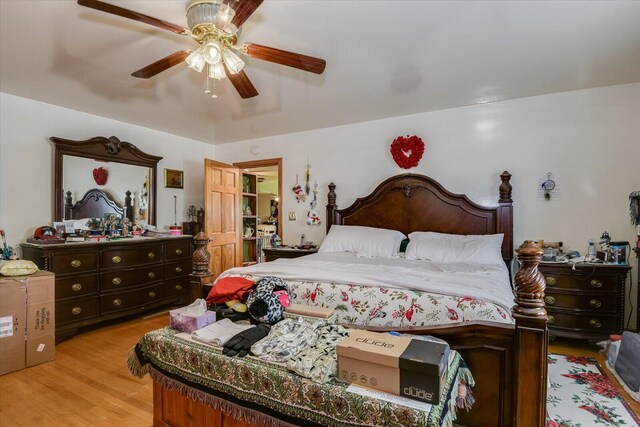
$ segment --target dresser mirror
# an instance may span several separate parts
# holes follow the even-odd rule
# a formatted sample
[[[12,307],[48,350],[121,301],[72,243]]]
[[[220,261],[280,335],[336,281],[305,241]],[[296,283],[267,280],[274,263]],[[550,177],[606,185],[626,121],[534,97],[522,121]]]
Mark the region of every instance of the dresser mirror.
[[[163,158],[143,152],[132,144],[113,137],[108,138],[104,137],[96,137],[82,141],[77,141],[54,137],[49,138],[55,146],[54,192],[54,221],[76,220],[86,218],[99,218],[110,213],[129,218],[135,225],[156,224],[156,199],[157,163]]]

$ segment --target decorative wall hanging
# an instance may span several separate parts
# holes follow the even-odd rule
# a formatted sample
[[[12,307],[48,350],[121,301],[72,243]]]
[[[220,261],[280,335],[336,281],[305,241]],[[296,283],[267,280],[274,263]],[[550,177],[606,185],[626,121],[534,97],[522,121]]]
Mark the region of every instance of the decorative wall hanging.
[[[546,201],[556,200],[560,196],[559,185],[559,178],[550,172],[547,172],[544,177],[541,177],[538,181],[538,199],[542,199]]]
[[[179,170],[168,169],[164,169],[165,188],[172,188],[183,189],[183,171]]]
[[[310,193],[310,170],[311,166],[309,162],[310,161],[307,161],[306,168],[305,187],[305,191],[306,195],[309,195]]]
[[[108,177],[108,170],[103,167],[93,168],[93,178],[97,185],[101,185],[101,186],[106,184]]]
[[[296,183],[292,190],[294,193],[297,202],[303,202],[306,200],[306,196],[304,191],[302,188],[299,184],[298,179],[298,174],[296,174]]]
[[[391,154],[394,160],[401,168],[408,169],[418,165],[424,153],[425,145],[421,138],[415,135],[411,136],[407,135],[406,137],[400,136],[395,139],[391,144],[390,149]]]
[[[317,202],[317,195],[318,191],[317,188],[318,186],[316,181],[315,183],[313,193],[313,199],[310,204],[310,209],[307,215],[306,221],[307,225],[316,226],[321,225],[321,222],[318,211],[316,210]]]

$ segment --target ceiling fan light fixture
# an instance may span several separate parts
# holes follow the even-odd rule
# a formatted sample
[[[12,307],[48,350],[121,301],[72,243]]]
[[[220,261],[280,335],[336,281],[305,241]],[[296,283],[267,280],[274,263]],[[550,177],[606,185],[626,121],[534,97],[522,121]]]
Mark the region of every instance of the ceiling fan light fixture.
[[[205,61],[209,64],[215,64],[219,62],[221,58],[221,47],[219,43],[214,40],[209,40],[202,48],[202,55]]]
[[[224,3],[220,5],[213,22],[216,27],[221,30],[225,30],[231,23],[235,15],[235,11],[228,5]]]
[[[238,33],[238,29],[233,23],[229,23],[223,30],[223,32],[227,34],[232,36],[237,34]]]
[[[220,7],[221,0],[188,0],[186,4],[187,19],[188,27],[192,31],[197,27],[203,25],[211,25],[214,21],[217,13]]]
[[[243,60],[237,55],[229,49],[224,49],[222,52],[222,59],[229,70],[232,74],[236,74],[240,72],[243,68],[245,64]]]
[[[208,73],[208,77],[212,79],[216,79],[220,80],[226,78],[226,73],[223,65],[221,61],[217,63],[209,66]]]
[[[203,47],[201,47],[191,53],[185,60],[189,67],[200,73],[203,69],[206,63],[205,59],[203,55]]]

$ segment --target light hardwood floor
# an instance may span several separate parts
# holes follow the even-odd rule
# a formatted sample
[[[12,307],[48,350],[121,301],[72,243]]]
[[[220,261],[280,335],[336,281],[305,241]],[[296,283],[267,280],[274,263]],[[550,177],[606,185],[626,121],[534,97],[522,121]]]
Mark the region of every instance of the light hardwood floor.
[[[128,351],[145,332],[166,326],[168,321],[167,312],[148,318],[129,321],[83,333],[56,346],[56,359],[48,363],[9,374],[0,377],[0,427],[25,426],[124,426],[152,426],[152,387],[150,378],[138,379],[130,374],[126,365]],[[557,341],[550,346],[550,352],[595,357],[603,364],[603,359],[595,348],[572,341]],[[635,411],[640,413],[640,406],[626,396]],[[617,385],[616,379],[611,380]]]
[[[168,325],[168,314],[164,313],[154,317],[129,321],[83,333],[56,346],[56,357],[54,361],[5,375],[0,377],[0,427],[25,426],[152,426],[152,384],[148,376],[143,379],[139,379],[130,374],[126,366],[127,354],[144,333]]]

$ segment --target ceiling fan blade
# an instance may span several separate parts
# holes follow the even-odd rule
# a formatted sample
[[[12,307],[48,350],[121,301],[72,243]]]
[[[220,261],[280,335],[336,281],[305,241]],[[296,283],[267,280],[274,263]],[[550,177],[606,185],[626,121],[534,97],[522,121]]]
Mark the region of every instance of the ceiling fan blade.
[[[238,0],[234,2],[232,1],[228,4],[235,10],[235,15],[232,22],[238,29],[255,11],[263,2],[265,0]]]
[[[184,28],[168,22],[117,6],[97,0],[78,0],[77,2],[79,5],[119,16],[141,22],[179,34],[188,34],[188,30]]]
[[[146,79],[154,76],[184,61],[187,56],[192,52],[188,50],[183,50],[174,53],[163,58],[147,66],[132,73],[132,77],[142,78]]]
[[[247,55],[254,58],[287,66],[318,74],[322,74],[326,66],[326,62],[325,60],[287,51],[265,46],[254,44],[246,44]]]
[[[258,92],[244,71],[238,72],[240,73],[232,74],[225,64],[225,71],[227,76],[235,88],[243,99],[251,98],[257,96]]]

